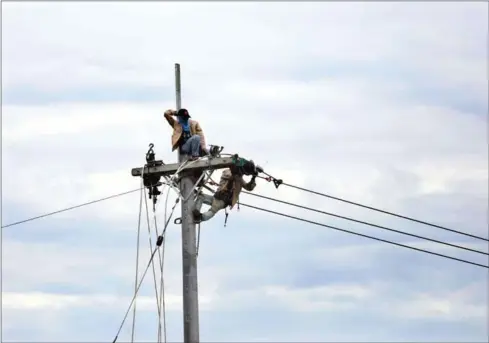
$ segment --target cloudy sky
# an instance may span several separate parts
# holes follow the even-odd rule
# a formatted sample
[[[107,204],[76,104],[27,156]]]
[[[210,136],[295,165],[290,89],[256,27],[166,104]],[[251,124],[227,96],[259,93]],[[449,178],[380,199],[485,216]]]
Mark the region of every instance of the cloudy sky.
[[[487,145],[487,3],[208,3],[2,3],[2,225],[54,210],[137,188],[140,181],[129,174],[131,169],[142,165],[149,142],[154,143],[157,157],[171,162],[177,158],[170,148],[171,130],[163,118],[163,111],[174,106],[174,62],[182,66],[183,104],[202,125],[209,143],[224,145],[226,151],[253,159],[286,182],[487,237],[488,176]],[[227,227],[223,227],[224,213],[203,225],[198,263],[201,341],[488,341],[488,270],[243,207],[230,213]],[[134,290],[139,192],[2,230],[3,341],[112,341]],[[344,204],[259,180],[256,192],[488,252],[486,242],[408,222]],[[484,264],[488,264],[486,256],[430,243],[244,195],[243,202]],[[165,268],[168,342],[183,339],[180,227],[170,224],[165,255]],[[136,341],[157,340],[157,318],[152,276],[149,272],[137,302]],[[147,228],[143,219],[140,262],[145,265],[149,255]],[[130,341],[132,316],[122,330],[120,341]],[[157,209],[159,228],[163,227],[165,202],[161,199]]]

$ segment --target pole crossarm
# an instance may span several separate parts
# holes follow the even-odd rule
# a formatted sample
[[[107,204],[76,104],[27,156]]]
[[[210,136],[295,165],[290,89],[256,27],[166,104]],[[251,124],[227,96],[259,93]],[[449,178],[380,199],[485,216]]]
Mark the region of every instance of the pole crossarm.
[[[192,163],[187,166],[183,167],[180,171],[182,172],[186,171],[209,170],[213,170],[231,167],[234,163],[232,157],[214,157],[216,158],[206,159],[201,161],[197,161]],[[132,176],[136,177],[141,176],[144,169],[144,175],[153,176],[166,176],[174,174],[177,171],[181,164],[179,163],[173,163],[171,164],[166,164],[149,167],[139,168],[133,168],[131,172]]]

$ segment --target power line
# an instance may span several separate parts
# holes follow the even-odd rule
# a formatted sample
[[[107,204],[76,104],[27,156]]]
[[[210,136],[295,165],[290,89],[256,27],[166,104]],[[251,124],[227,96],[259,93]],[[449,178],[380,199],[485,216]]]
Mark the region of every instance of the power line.
[[[282,203],[289,205],[332,216],[355,222],[361,223],[366,225],[383,229],[414,237],[419,238],[454,247],[486,255],[489,255],[487,253],[472,249],[420,236],[393,229],[343,216],[338,215],[331,213],[284,201],[277,199],[256,194],[244,191],[247,194]],[[85,206],[111,199],[138,191],[140,188],[98,199],[88,202],[54,211],[2,226],[4,228],[21,224],[53,215]],[[322,193],[310,190],[297,186],[284,183],[284,185],[301,190],[342,201],[381,212],[389,214],[417,222],[424,223],[431,226],[438,227],[439,226],[388,212],[370,207],[327,195]],[[485,238],[442,227],[440,228],[457,233],[468,236],[484,240],[489,241]]]
[[[135,301],[145,276],[154,258],[156,251],[158,251],[164,239],[164,237],[163,236],[159,236],[155,247],[151,255],[147,265],[136,288],[135,294],[132,298],[128,308],[119,327],[119,328],[112,343],[115,343],[117,340],[127,317],[132,306]]]
[[[358,223],[401,234],[430,241],[441,244],[465,250],[489,256],[489,253],[481,251],[442,241],[414,234],[409,233],[379,225],[355,219],[348,217],[335,214],[328,212],[297,204],[257,194],[245,191],[243,193],[257,197],[277,202],[296,207],[319,213],[339,218]]]
[[[418,248],[387,240],[359,233],[343,229],[313,221],[270,210],[246,204],[240,202],[240,206],[243,206],[266,212],[285,217],[301,221],[320,226],[344,232],[363,237],[395,245],[430,254],[465,263],[489,269],[489,266],[466,260],[453,257],[447,255],[441,254]]]
[[[136,251],[136,259],[135,282],[135,289],[134,294],[136,295],[138,291],[138,287],[139,265],[139,255],[140,239],[141,225],[142,209],[143,193],[141,190],[140,195],[139,209],[138,220],[137,236]],[[135,342],[134,341],[135,328],[136,316],[136,300],[134,300],[133,315],[132,327],[131,332],[131,343]]]
[[[163,253],[163,257],[164,259],[164,245],[166,241],[166,231],[169,225],[177,204],[179,203],[180,199],[178,196],[171,210],[170,214],[168,218],[166,218],[166,214],[167,202],[165,202],[165,224],[163,230],[161,234],[159,234],[157,229],[155,226],[155,230],[157,234],[157,239],[155,247],[152,251],[151,255],[145,270],[142,275],[138,283],[136,277],[136,285],[134,295],[125,314],[113,341],[113,343],[116,342],[129,313],[130,310],[133,305],[136,306],[136,298],[138,294],[140,288],[150,266],[153,262],[156,251],[160,252],[160,246]],[[142,202],[140,202],[140,208],[138,222],[138,239],[139,237],[139,231],[141,219],[141,214]],[[160,291],[160,296],[162,304],[163,303],[162,307],[164,312],[164,291]],[[163,258],[160,262],[161,270],[161,278],[163,279]],[[159,313],[160,306],[158,297],[158,293],[155,289],[156,293],[158,311]],[[166,320],[164,325],[165,343],[166,341]],[[141,190],[141,200],[142,196],[146,196],[145,191]],[[145,202],[146,210],[148,209],[147,202]],[[169,187],[167,197],[168,201],[168,195],[170,191],[170,185]],[[161,285],[163,285],[163,281],[161,279]],[[148,228],[149,226],[149,220],[148,222]],[[151,245],[149,249],[152,249]],[[134,323],[133,325],[133,331],[134,329]],[[147,213],[148,218],[148,210]]]
[[[269,210],[246,204],[240,203],[240,205],[282,216],[313,224],[356,235],[399,246],[443,257],[461,262],[470,264],[486,268],[489,268],[488,266],[449,256],[413,247],[371,236],[358,233],[324,224],[293,216],[282,213]],[[125,195],[140,190],[140,188],[117,194],[77,205],[69,207],[27,219],[2,226],[2,228],[8,227],[20,224],[56,214],[92,204]],[[290,203],[291,205],[300,207],[301,206]],[[304,189],[305,191],[314,192],[309,190]],[[477,238],[486,239],[479,237],[473,236]],[[310,209],[314,211],[318,210]],[[424,237],[420,237],[425,239]]]
[[[73,206],[62,209],[52,212],[46,213],[41,215],[16,222],[5,225],[0,228],[4,228],[21,224],[27,222],[50,216],[56,214],[89,205],[99,202],[107,200],[121,196],[138,191],[141,189],[139,188],[137,189],[136,189],[121,193],[102,198],[88,202]]]
[[[161,322],[161,311],[160,304],[158,296],[158,288],[157,283],[156,272],[154,264],[154,260],[151,263],[153,274],[154,283],[154,287],[156,299],[156,304],[158,316],[158,321],[160,325]],[[148,233],[149,247],[150,251],[152,251],[152,243],[151,234],[152,234],[150,226],[150,219],[149,215],[147,198],[145,189],[143,187],[142,191],[144,199],[146,210],[146,217]],[[160,271],[162,268],[161,252],[158,248],[158,255],[159,259]],[[157,237],[159,237],[159,233],[156,231]],[[143,178],[141,178],[141,183],[143,183]],[[163,234],[160,236],[164,238]]]
[[[286,186],[321,196],[339,201],[357,206],[378,212],[386,214],[411,221],[448,231],[459,234],[489,242],[489,239],[479,236],[448,228],[443,226],[416,219],[384,210],[365,205],[330,195],[301,187],[282,182],[281,184]],[[260,177],[267,180],[269,178]]]

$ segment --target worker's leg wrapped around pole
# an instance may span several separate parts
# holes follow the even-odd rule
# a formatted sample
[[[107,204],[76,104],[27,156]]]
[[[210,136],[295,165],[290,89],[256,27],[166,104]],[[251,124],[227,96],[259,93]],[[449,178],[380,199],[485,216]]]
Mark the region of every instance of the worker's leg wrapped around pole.
[[[220,210],[225,208],[226,204],[224,201],[216,199],[212,196],[201,193],[199,193],[195,202],[194,213],[194,218],[199,221],[206,221],[210,219]],[[204,203],[211,206],[207,212],[201,214],[200,212],[201,208]]]
[[[221,200],[215,199],[214,199],[212,203],[211,208],[206,212],[202,214],[202,221],[206,221],[210,219],[220,210],[225,208],[226,206],[225,202]]]
[[[204,203],[207,205],[211,206],[213,202],[214,198],[214,197],[210,195],[204,194],[201,192],[200,192],[195,202],[195,209],[200,212],[201,208]]]

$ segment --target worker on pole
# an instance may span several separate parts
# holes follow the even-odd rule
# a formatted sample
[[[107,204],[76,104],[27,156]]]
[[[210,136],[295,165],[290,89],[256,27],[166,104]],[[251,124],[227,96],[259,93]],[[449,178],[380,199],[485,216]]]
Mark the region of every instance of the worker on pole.
[[[180,148],[180,154],[188,155],[190,160],[196,160],[201,156],[208,155],[204,133],[198,121],[191,119],[188,110],[183,108],[177,111],[170,108],[164,112],[164,117],[173,129],[172,140],[172,151],[174,151],[178,148]]]
[[[229,205],[231,210],[239,200],[239,195],[243,187],[246,191],[253,191],[256,186],[255,178],[258,174],[257,169],[253,161],[245,161],[242,166],[233,166],[224,170],[221,175],[219,184],[217,184],[211,181],[212,184],[218,185],[217,189],[213,196],[203,194],[202,192],[198,194],[193,212],[194,220],[197,223],[211,219],[218,211],[224,209]],[[204,203],[211,206],[207,212],[203,213],[200,212],[201,208]],[[243,175],[252,175],[252,176],[249,182],[244,181]]]

